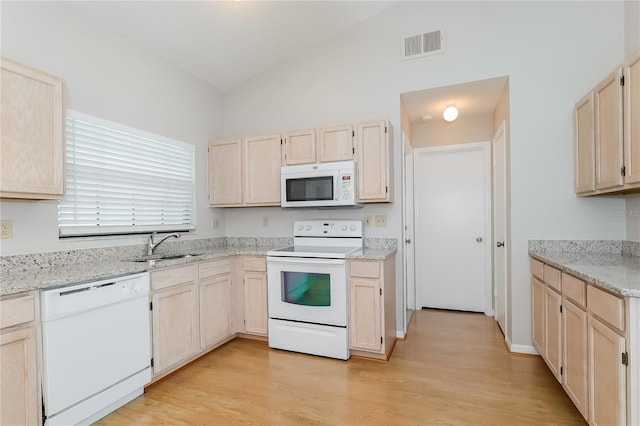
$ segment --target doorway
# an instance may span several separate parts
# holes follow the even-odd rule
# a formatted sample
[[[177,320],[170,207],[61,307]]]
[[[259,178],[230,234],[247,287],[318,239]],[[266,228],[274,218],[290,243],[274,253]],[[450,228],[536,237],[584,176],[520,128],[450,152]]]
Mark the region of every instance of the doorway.
[[[493,315],[491,272],[491,144],[487,142],[414,149],[414,177],[415,245],[416,309],[424,307],[478,312]]]

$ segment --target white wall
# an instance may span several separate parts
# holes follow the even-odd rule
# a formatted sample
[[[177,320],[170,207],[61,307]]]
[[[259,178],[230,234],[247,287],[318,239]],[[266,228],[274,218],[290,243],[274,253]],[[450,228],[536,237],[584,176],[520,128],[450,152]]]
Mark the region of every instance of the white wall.
[[[368,207],[352,214],[356,217],[378,208],[387,212],[389,226],[379,233],[401,239],[400,93],[508,75],[510,81],[512,224],[512,285],[513,323],[511,341],[515,344],[530,344],[530,298],[527,241],[532,238],[589,239],[622,239],[625,235],[625,220],[621,217],[606,217],[608,209],[624,209],[624,198],[576,198],[573,191],[573,103],[623,61],[623,2],[469,2],[400,2],[341,37],[247,82],[224,96],[224,123],[226,136],[246,135],[387,117],[391,119],[395,128],[395,203],[389,206]],[[401,37],[443,28],[446,39],[447,53],[416,60],[399,61]],[[262,208],[238,213],[229,209],[225,215],[229,235],[243,228],[243,223],[261,223]],[[260,231],[275,235],[286,231],[295,215],[288,215],[278,227]],[[401,283],[401,264],[398,260],[397,282]],[[402,291],[399,287],[398,298],[400,305]],[[398,308],[398,322],[403,311]]]
[[[196,145],[197,213],[198,233],[184,238],[201,238],[223,234],[224,228],[215,233],[210,229],[212,215],[220,215],[207,207],[206,190],[206,147],[208,139],[222,135],[222,102],[220,93],[208,85],[177,68],[166,63],[111,32],[100,29],[99,25],[85,21],[73,7],[59,2],[10,2],[2,1],[1,44],[2,55],[61,77],[66,81],[68,107],[72,109],[154,133]],[[140,243],[144,241],[143,237],[136,237],[67,241],[59,241],[57,233],[57,201],[14,201],[0,200],[1,218],[13,221],[13,240],[2,240],[0,254],[5,255],[62,250],[90,247]]]
[[[491,141],[493,136],[493,124],[491,115],[479,116],[460,118],[452,122],[447,122],[443,120],[435,120],[427,122],[416,122],[411,125],[411,141],[414,148],[439,146]]]
[[[624,24],[625,32],[625,58],[629,58],[633,55],[640,53],[640,0],[635,0],[631,1],[625,1],[625,8],[624,12],[625,20]]]
[[[625,217],[626,215],[626,240],[632,241],[636,241],[640,242],[640,195],[636,195],[627,197],[626,202]]]

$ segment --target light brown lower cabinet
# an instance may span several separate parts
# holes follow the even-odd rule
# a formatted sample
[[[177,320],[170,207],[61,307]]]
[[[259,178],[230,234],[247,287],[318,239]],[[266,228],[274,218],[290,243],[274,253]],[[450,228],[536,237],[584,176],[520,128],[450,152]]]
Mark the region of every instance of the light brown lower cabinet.
[[[556,377],[560,377],[564,389],[584,418],[592,425],[640,425],[640,333],[640,298],[624,297],[609,293],[566,273],[562,273],[562,279],[558,281],[558,270],[545,264],[542,280],[532,277],[532,342]],[[561,297],[558,301],[558,293],[546,284],[547,272],[554,287],[561,290]],[[539,261],[532,259],[532,271],[540,275]],[[558,343],[562,348],[560,357],[555,354]],[[559,334],[555,334],[557,320],[561,323]]]
[[[563,347],[563,366],[562,383],[565,390],[585,419],[588,418],[588,361],[587,353],[588,349],[587,328],[587,314],[585,309],[573,303],[565,297],[563,301],[562,331],[564,336]]]
[[[391,256],[383,261],[375,260],[349,260],[350,318],[349,323],[350,345],[353,355],[358,355],[376,358],[388,359],[395,344],[396,340],[395,285],[395,256]]]
[[[0,405],[0,425],[30,425],[41,424],[41,406],[39,370],[37,348],[38,324],[37,326],[38,310],[37,293],[30,293],[0,300]]]
[[[200,348],[198,320],[198,298],[197,265],[186,266],[151,272],[151,300],[152,332],[153,366],[153,375],[160,375],[198,352]]]
[[[268,310],[267,287],[266,259],[262,256],[244,256],[243,261],[244,306],[244,332],[247,333],[262,336],[267,336],[268,332]]]
[[[233,334],[232,297],[232,268],[230,259],[222,259],[198,264],[199,276],[199,316],[200,338],[200,349],[204,350],[226,340]]]

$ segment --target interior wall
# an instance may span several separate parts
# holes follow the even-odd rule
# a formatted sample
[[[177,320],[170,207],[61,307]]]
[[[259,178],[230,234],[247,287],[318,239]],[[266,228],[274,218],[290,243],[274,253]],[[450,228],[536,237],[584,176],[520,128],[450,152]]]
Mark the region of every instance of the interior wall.
[[[411,140],[414,148],[441,146],[490,141],[493,135],[493,121],[491,115],[481,115],[483,116],[461,117],[453,122],[447,122],[441,119],[424,122],[416,122],[412,124]]]
[[[640,54],[640,1],[636,0],[630,1],[628,0],[624,2],[624,15],[625,19],[624,23],[625,35],[625,58],[629,58],[636,54]]]
[[[212,217],[219,215],[217,211],[208,208],[207,197],[206,160],[208,139],[222,135],[222,98],[218,91],[176,67],[166,63],[119,36],[85,20],[73,7],[62,2],[18,2],[2,1],[0,38],[2,55],[63,78],[66,82],[67,108],[196,145],[196,209],[197,232],[184,238],[205,238],[224,234],[224,226],[214,232],[210,225]],[[0,255],[8,255],[140,243],[146,240],[142,236],[93,239],[58,240],[57,201],[18,201],[0,200],[1,218],[13,222],[13,240],[2,240]]]
[[[510,92],[512,288],[512,344],[530,345],[530,301],[528,239],[622,239],[625,234],[625,219],[605,216],[607,209],[624,209],[624,200],[609,197],[585,199],[575,197],[573,190],[573,104],[622,61],[624,40],[624,7],[623,2],[596,2],[400,2],[332,41],[254,78],[224,95],[224,118],[225,136],[248,135],[389,117],[394,125],[396,202],[390,205],[371,206],[349,213],[358,219],[377,208],[388,215],[388,227],[374,230],[380,235],[400,239],[402,235],[402,208],[397,196],[401,191],[400,129],[402,125],[398,96],[402,93],[508,75]],[[407,61],[400,61],[401,38],[442,28],[445,35],[446,53]],[[230,209],[226,214],[227,229],[249,232],[243,223],[259,224],[263,209],[248,209],[238,214]],[[297,214],[284,215],[280,227],[258,231],[276,235],[291,235],[291,222]],[[397,262],[397,282],[401,283],[401,263]],[[333,216],[333,212],[319,212],[313,216]],[[545,31],[540,31],[540,22],[545,22]],[[397,297],[400,304],[402,292],[399,288]]]
[[[635,195],[633,196],[628,196],[626,199],[626,207],[625,211],[626,223],[626,240],[632,241],[636,241],[640,242],[640,195]]]

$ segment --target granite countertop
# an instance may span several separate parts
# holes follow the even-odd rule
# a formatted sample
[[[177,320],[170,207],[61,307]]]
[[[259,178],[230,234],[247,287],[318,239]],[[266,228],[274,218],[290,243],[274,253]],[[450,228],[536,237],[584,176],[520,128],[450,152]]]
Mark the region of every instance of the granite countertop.
[[[600,288],[618,295],[628,297],[640,297],[640,257],[622,253],[604,253],[539,251],[529,250],[530,256]]]
[[[248,246],[232,246],[230,247],[209,249],[205,251],[197,251],[198,255],[184,258],[149,262],[136,262],[124,260],[113,260],[85,262],[65,265],[5,272],[0,273],[0,296],[35,290],[39,290],[58,287],[102,279],[115,278],[121,276],[171,267],[237,255],[256,255],[265,256],[267,251],[281,247],[275,246]],[[383,260],[395,253],[396,249],[392,248],[367,248],[348,258]]]

